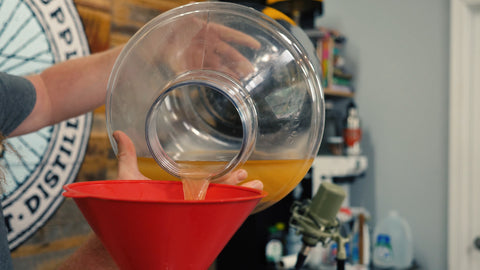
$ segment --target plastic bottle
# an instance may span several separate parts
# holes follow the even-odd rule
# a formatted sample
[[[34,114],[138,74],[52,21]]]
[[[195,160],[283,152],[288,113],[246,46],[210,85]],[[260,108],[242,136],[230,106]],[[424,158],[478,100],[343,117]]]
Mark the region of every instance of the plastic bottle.
[[[360,124],[360,120],[357,108],[355,103],[351,102],[347,108],[347,115],[345,120],[345,124],[343,133],[345,146],[345,151],[346,155],[360,155],[361,153],[360,140],[361,142],[362,133]]]
[[[373,263],[376,268],[383,268],[406,269],[411,266],[413,259],[413,243],[410,226],[407,221],[403,218],[395,211],[390,211],[389,215],[381,221],[376,228],[374,234],[374,240],[375,242],[373,254]]]
[[[268,228],[269,232],[269,240],[266,245],[265,249],[265,253],[267,264],[267,269],[276,269],[276,265],[281,259],[283,255],[284,245],[283,232],[285,228],[285,223],[279,222],[274,225]]]
[[[379,234],[376,236],[376,240],[373,253],[373,263],[375,267],[385,269],[391,268],[394,266],[393,257],[394,256],[393,251],[391,244],[390,236],[386,234]]]
[[[338,247],[338,243],[334,241],[331,241],[326,244],[322,254],[321,263],[321,265],[320,269],[323,270],[327,270],[331,269],[333,270],[337,269],[337,261]],[[344,237],[348,237],[350,234],[350,224],[346,223],[342,223],[340,229],[340,234]],[[346,242],[345,247],[347,258],[350,258],[350,242]]]

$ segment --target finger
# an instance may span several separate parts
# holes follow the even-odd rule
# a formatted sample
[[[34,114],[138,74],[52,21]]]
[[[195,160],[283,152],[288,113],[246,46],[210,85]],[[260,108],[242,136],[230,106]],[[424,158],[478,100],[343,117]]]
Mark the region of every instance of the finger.
[[[137,179],[144,180],[149,179],[142,175],[138,169],[137,158],[134,144],[127,135],[123,132],[119,131],[114,131],[113,136],[117,143],[118,147],[118,156],[117,154],[118,162],[118,174],[117,178],[127,180],[133,180]]]
[[[241,76],[245,76],[254,71],[254,67],[250,61],[246,58],[235,48],[225,42],[217,42],[215,45],[215,53],[219,55],[223,60],[223,64],[228,65],[229,68],[235,71]]]
[[[248,175],[246,171],[247,170],[241,169],[234,171],[216,180],[218,181],[215,181],[223,184],[236,185],[237,185],[246,179]]]
[[[240,31],[233,29],[229,27],[217,24],[212,23],[208,25],[213,29],[213,30],[217,32],[221,39],[227,42],[230,42],[249,47],[253,49],[258,49],[261,47],[261,43],[257,40],[251,36]]]
[[[255,188],[253,189],[263,190],[264,185],[263,184],[260,180],[253,180],[248,182],[247,182],[241,185],[241,186],[246,187]]]
[[[205,58],[205,62],[203,63],[205,68],[209,68],[218,72],[222,73],[227,74],[236,79],[240,80],[248,74],[243,74],[229,67],[231,64],[229,63],[225,64],[223,59],[215,53],[212,52],[207,55],[209,56]]]

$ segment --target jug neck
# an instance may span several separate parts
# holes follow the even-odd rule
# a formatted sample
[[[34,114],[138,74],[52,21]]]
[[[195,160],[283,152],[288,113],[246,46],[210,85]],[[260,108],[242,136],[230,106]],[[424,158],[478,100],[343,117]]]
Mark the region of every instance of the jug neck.
[[[210,70],[191,70],[182,74],[171,80],[169,84],[161,90],[158,96],[152,104],[147,114],[145,126],[145,134],[147,146],[151,154],[155,160],[165,171],[178,178],[184,179],[192,177],[191,171],[183,171],[179,163],[169,156],[159,139],[157,132],[162,129],[157,127],[158,119],[162,116],[159,109],[164,102],[168,94],[177,89],[188,86],[195,86],[208,88],[218,92],[228,99],[235,108],[241,121],[242,128],[243,132],[241,145],[236,154],[223,168],[219,170],[203,172],[201,175],[195,175],[196,178],[206,178],[212,181],[225,175],[246,161],[251,154],[255,146],[256,141],[258,124],[257,115],[254,102],[247,90],[243,87],[234,79],[222,73]]]

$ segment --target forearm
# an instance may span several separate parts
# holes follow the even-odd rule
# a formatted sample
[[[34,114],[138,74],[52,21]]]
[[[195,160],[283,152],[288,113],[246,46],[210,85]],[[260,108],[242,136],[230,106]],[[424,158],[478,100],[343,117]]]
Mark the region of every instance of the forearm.
[[[57,122],[61,120],[87,112],[103,104],[104,104],[108,80],[115,61],[120,52],[120,48],[116,48],[104,52],[81,58],[75,59],[61,63],[50,68],[41,73],[40,76],[47,90],[52,106],[56,111],[53,115],[53,121]]]
[[[37,100],[33,111],[17,129],[12,132],[11,136],[19,135],[34,131],[38,129],[87,112],[96,108],[105,102],[106,91],[109,77],[113,66],[116,59],[121,50],[121,46],[110,50],[85,57],[69,60],[55,65],[45,70],[39,74],[27,77],[35,87],[37,95]]]

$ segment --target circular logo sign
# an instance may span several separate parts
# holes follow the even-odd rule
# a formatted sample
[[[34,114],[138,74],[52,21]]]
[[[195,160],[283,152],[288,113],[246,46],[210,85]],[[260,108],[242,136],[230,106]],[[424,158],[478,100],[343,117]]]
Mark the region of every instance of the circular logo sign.
[[[27,239],[50,218],[63,200],[63,185],[74,181],[84,157],[93,116],[89,113],[20,137],[10,138],[7,141],[15,151],[6,151],[0,162],[7,179],[2,198],[2,204],[10,249],[13,249]],[[24,75],[39,72],[54,64],[75,57],[84,56],[89,53],[88,46],[82,24],[72,0],[9,0],[0,2],[0,71],[18,75]]]

